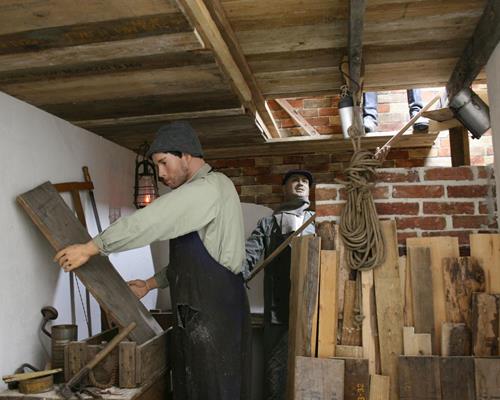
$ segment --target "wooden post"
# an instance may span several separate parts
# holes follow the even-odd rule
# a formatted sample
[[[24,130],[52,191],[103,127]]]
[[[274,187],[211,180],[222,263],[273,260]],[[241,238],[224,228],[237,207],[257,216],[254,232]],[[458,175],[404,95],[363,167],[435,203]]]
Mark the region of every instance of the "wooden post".
[[[462,126],[449,129],[449,140],[450,144],[451,154],[452,167],[467,166],[471,165],[470,156],[470,152],[468,132],[466,128]]]

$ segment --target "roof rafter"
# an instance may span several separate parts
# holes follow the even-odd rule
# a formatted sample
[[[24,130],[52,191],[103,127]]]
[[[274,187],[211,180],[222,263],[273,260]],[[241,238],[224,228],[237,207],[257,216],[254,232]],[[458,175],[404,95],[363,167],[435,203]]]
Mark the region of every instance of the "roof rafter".
[[[256,117],[256,121],[264,131],[268,139],[280,136],[265,106],[265,101],[254,76],[245,58],[234,33],[228,21],[222,6],[218,0],[207,2],[196,0],[176,0],[179,6],[205,43],[213,50],[214,54],[220,65],[229,77],[244,106],[250,110]]]

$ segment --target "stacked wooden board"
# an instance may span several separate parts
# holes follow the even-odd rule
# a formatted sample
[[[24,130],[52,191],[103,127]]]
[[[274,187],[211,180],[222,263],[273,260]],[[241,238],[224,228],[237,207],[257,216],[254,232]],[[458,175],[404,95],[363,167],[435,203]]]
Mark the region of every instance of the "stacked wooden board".
[[[411,399],[494,398],[500,390],[499,328],[500,282],[500,234],[471,234],[471,257],[460,257],[457,237],[412,238],[407,240],[407,256],[399,257],[395,221],[381,221],[385,245],[385,262],[373,270],[361,273],[358,277],[346,268],[344,258],[345,250],[337,235],[333,242],[330,237],[320,249],[319,277],[317,357],[328,360],[334,365],[343,365],[344,381],[337,383],[336,397],[317,397],[322,398]],[[321,222],[318,233],[331,232],[334,227],[331,222]],[[359,392],[350,392],[349,385],[354,381]],[[313,368],[311,363],[307,368],[308,375]],[[295,399],[300,388],[295,387]],[[332,225],[327,230],[323,224]],[[358,360],[356,365],[349,360]]]

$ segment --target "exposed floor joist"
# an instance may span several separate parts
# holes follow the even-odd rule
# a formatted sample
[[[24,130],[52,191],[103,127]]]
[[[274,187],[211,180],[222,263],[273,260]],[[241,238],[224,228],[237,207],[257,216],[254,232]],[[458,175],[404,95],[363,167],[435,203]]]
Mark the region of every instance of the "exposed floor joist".
[[[487,62],[500,40],[500,1],[496,0],[488,0],[487,4],[474,32],[472,36],[469,40],[462,54],[455,67],[446,87],[450,99],[464,87],[469,87]]]
[[[238,44],[231,27],[219,2],[215,0],[209,2],[208,7],[203,1],[189,0],[177,0],[179,5],[202,38],[204,42],[209,44],[221,66],[226,72],[230,78],[245,107],[249,108],[256,116],[257,121],[262,121],[261,126],[269,138],[281,136],[274,125],[265,105],[264,99],[243,55],[239,50]]]

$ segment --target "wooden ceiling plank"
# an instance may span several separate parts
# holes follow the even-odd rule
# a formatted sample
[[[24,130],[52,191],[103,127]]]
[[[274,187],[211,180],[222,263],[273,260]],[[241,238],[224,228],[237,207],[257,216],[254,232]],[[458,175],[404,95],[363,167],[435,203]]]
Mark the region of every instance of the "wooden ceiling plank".
[[[77,101],[69,103],[43,104],[39,106],[41,109],[67,120],[96,119],[131,117],[154,114],[188,112],[230,108],[236,108],[241,105],[238,99],[227,87],[223,90],[206,92],[181,93],[172,95],[150,95],[140,96],[134,95],[112,101],[106,100]]]
[[[19,53],[37,51],[50,48],[57,48],[117,40],[122,40],[168,33],[190,32],[192,29],[182,12],[171,13],[104,21],[93,23],[76,25],[53,27],[4,35],[0,35],[0,54]]]
[[[276,101],[290,116],[300,127],[304,129],[308,136],[316,136],[320,135],[316,129],[296,110],[292,106],[288,100],[282,99],[276,99]]]
[[[88,0],[79,2],[77,6],[69,4],[67,0],[40,0],[28,1],[11,0],[0,2],[0,35],[37,29],[59,26],[80,24],[150,15],[169,13],[177,11],[177,6],[173,0],[130,0]]]
[[[170,113],[147,115],[128,117],[90,120],[70,121],[70,122],[83,128],[90,128],[110,126],[120,126],[132,124],[159,122],[164,122],[177,120],[192,119],[219,117],[243,115],[245,114],[245,110],[242,106],[238,108],[209,110],[190,112]]]
[[[74,64],[98,62],[131,58],[200,50],[202,47],[192,31],[170,34],[162,34],[155,36],[88,44],[61,48],[50,49],[19,54],[9,54],[0,56],[0,73],[21,70],[28,70],[38,68],[61,67]]]
[[[487,62],[500,40],[500,2],[497,0],[488,0],[487,4],[474,32],[456,65],[446,86],[449,98],[451,98],[463,88],[470,86],[480,71]]]
[[[255,78],[248,65],[231,26],[219,1],[215,0],[211,1],[206,4],[202,1],[188,0],[176,0],[189,19],[203,38],[205,43],[209,43],[222,67],[231,79],[244,105],[256,114],[256,121],[261,120],[261,126],[268,137],[280,137],[279,133],[272,122],[272,118],[265,107],[265,101]]]
[[[0,85],[0,89],[11,95],[23,99],[34,105],[82,101],[103,100],[107,99],[112,100],[125,97],[167,94],[196,93],[200,92],[221,91],[227,88],[227,83],[223,81],[218,67],[214,64],[194,67],[173,68],[165,70],[137,71],[93,76],[91,80],[87,77],[66,78],[54,80]]]

